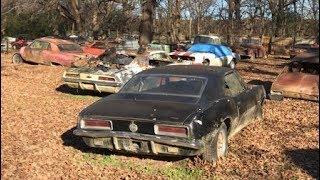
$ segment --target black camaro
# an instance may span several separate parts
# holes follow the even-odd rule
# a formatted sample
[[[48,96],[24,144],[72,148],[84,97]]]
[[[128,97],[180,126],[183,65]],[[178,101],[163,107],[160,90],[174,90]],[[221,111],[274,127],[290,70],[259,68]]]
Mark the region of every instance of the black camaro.
[[[120,92],[101,99],[86,108],[80,114],[77,129],[72,133],[83,138],[84,142],[89,146],[142,154],[192,156],[201,154],[206,161],[214,161],[219,157],[226,156],[229,138],[248,124],[256,119],[262,119],[262,107],[266,94],[263,86],[249,85],[245,83],[236,71],[228,68],[197,65],[172,65],[146,70],[136,75],[126,83]]]

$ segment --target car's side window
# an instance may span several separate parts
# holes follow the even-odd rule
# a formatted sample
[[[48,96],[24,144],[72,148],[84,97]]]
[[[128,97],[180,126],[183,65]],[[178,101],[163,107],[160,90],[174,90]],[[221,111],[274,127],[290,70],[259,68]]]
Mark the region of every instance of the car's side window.
[[[41,42],[41,49],[46,50],[50,49],[50,44],[47,42]]]
[[[232,96],[236,96],[237,95],[243,91],[245,90],[245,88],[239,80],[236,74],[234,73],[230,73],[225,76],[225,88],[226,92]]]
[[[30,46],[31,49],[41,49],[41,42],[39,41],[34,41]]]

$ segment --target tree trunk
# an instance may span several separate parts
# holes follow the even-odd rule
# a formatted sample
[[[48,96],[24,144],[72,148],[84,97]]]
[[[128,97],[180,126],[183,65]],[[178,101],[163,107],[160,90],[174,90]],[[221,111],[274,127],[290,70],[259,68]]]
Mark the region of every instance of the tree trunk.
[[[79,10],[79,1],[77,0],[69,0],[71,1],[71,5],[72,13],[74,17],[75,21],[75,25],[76,31],[80,34],[84,33],[82,31],[81,18]]]
[[[228,13],[228,31],[227,40],[228,44],[232,44],[232,37],[234,25],[233,15],[234,13],[234,4],[233,0],[229,0],[229,5],[228,3],[229,8]]]
[[[139,42],[140,47],[146,48],[146,46],[150,43],[151,43],[153,36],[153,16],[156,3],[156,0],[143,0],[141,1],[142,13],[141,20],[139,30],[140,33]]]
[[[192,38],[192,19],[190,16],[189,25],[189,40],[193,39]]]
[[[95,41],[98,37],[99,30],[98,11],[98,6],[96,3],[94,6],[92,20],[93,29],[92,30],[92,34]]]

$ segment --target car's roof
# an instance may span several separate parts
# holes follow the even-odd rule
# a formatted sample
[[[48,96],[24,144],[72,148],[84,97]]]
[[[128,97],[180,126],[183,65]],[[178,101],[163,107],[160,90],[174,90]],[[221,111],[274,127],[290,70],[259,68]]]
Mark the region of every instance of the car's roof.
[[[169,74],[178,75],[197,76],[201,76],[205,77],[214,75],[217,76],[222,76],[226,73],[232,71],[232,69],[224,67],[211,66],[197,65],[171,65],[169,66],[163,66],[146,70],[140,73],[141,74]]]
[[[215,39],[220,39],[220,37],[215,35],[206,35],[198,34],[200,35],[196,35],[196,37],[199,36],[203,37],[207,37]]]
[[[47,37],[43,37],[35,40],[40,40],[48,42],[55,44],[76,44],[72,42],[67,40],[56,38]]]

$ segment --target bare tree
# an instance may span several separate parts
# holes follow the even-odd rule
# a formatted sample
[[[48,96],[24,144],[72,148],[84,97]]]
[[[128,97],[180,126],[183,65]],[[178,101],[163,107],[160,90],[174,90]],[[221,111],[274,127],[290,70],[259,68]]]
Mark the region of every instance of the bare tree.
[[[156,0],[142,0],[141,3],[141,10],[142,8],[141,16],[141,20],[139,30],[140,34],[139,41],[140,46],[146,48],[146,46],[150,43],[151,43],[153,36],[153,25],[154,13],[156,5]]]

